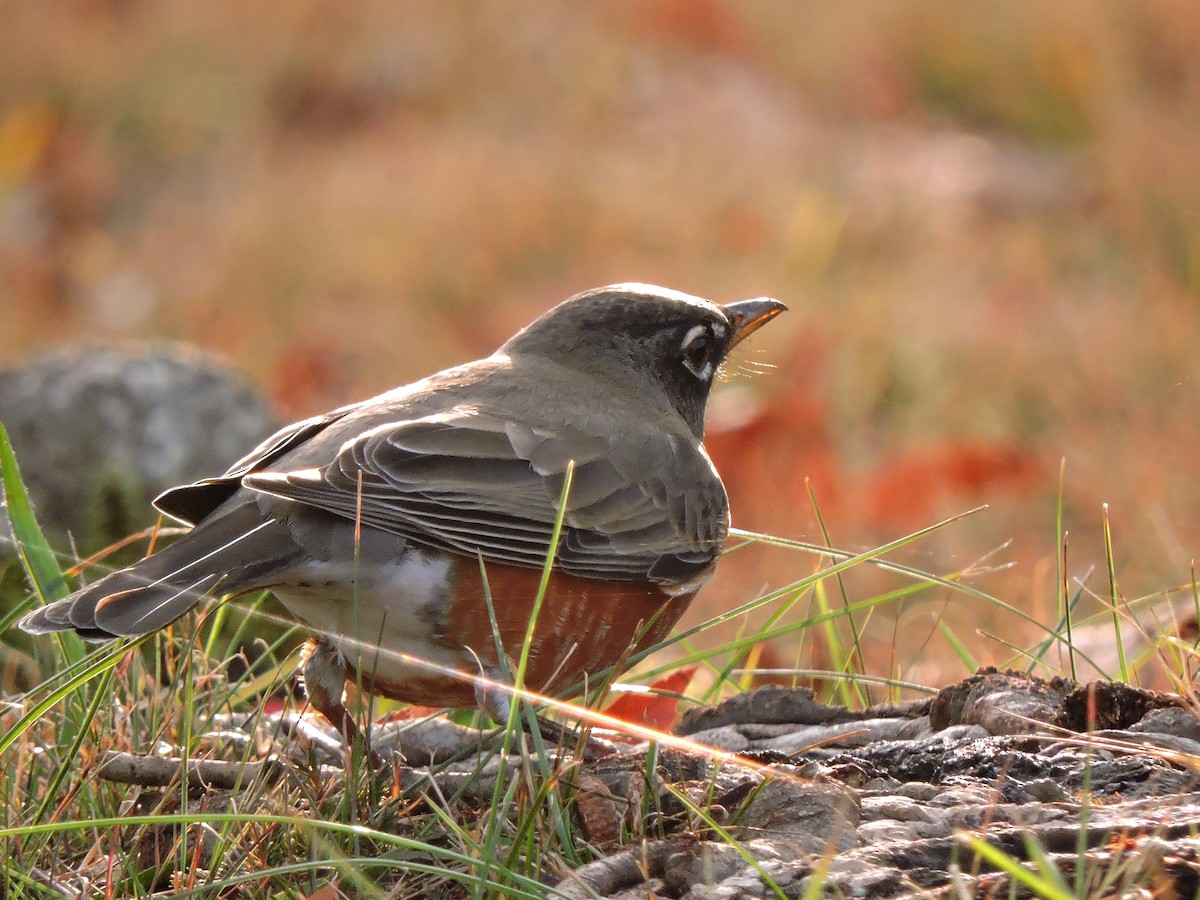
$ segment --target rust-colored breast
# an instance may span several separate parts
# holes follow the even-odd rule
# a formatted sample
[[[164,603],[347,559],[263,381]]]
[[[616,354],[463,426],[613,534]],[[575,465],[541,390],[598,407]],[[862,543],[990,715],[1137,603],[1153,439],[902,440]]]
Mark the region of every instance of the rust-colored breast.
[[[534,691],[553,694],[583,680],[584,676],[614,665],[627,650],[637,650],[662,640],[683,614],[695,593],[669,597],[658,585],[639,583],[609,583],[553,572],[538,617],[530,649],[525,684]],[[477,674],[480,665],[495,672],[498,659],[496,644],[489,618],[484,582],[477,561],[462,559],[454,567],[453,601],[446,621],[445,642],[463,650],[464,669]],[[493,564],[486,567],[487,589],[491,597],[504,650],[513,661],[518,661],[539,584],[541,573],[529,569]],[[368,688],[384,696],[429,706],[471,707],[476,704],[475,686],[470,681],[446,677],[411,678],[400,683],[366,679]]]

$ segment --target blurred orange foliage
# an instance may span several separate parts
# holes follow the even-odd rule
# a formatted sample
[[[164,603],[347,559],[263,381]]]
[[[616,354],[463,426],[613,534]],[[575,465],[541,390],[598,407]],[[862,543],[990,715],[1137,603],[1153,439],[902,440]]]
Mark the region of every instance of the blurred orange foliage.
[[[696,671],[697,666],[687,666],[677,670],[638,691],[619,694],[604,711],[607,715],[629,722],[642,725],[662,731],[669,731],[679,719],[679,698],[687,689]]]
[[[1131,597],[1186,582],[1200,539],[1200,422],[1196,387],[1200,302],[1200,5],[1016,1],[1000,5],[908,0],[870,6],[766,0],[624,0],[614,3],[444,3],[154,4],[133,0],[80,0],[59,4],[7,4],[0,39],[0,360],[10,364],[57,343],[164,335],[208,345],[260,379],[288,415],[303,416],[489,352],[522,323],[574,291],[613,281],[654,281],[721,300],[771,293],[793,311],[753,340],[730,367],[730,391],[714,402],[710,446],[732,494],[735,525],[821,543],[809,487],[838,546],[866,548],[984,501],[989,510],[904,550],[901,559],[935,571],[958,571],[1012,540],[976,584],[1050,621],[1056,608],[1054,525],[1060,462],[1067,462],[1063,503],[1075,574],[1104,567],[1099,504],[1111,503],[1121,586]],[[759,548],[732,557],[692,615],[695,620],[813,570],[812,558]],[[899,656],[921,652],[939,615],[999,633],[1018,626],[948,601],[940,611],[918,604],[873,617],[873,637]],[[1008,651],[981,637],[972,648],[988,663]],[[902,617],[924,636],[898,643]]]

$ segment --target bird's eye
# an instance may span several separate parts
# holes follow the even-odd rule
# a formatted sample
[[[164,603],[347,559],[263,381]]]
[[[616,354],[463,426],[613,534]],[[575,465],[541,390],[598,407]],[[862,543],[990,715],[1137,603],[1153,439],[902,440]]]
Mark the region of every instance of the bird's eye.
[[[684,348],[684,352],[689,362],[694,366],[699,367],[703,365],[707,360],[710,342],[709,338],[705,335],[699,335],[691,340]]]
[[[712,335],[704,325],[698,325],[689,330],[682,341],[681,348],[683,363],[693,375],[702,380],[708,380],[713,375],[713,366],[710,358],[713,345]]]

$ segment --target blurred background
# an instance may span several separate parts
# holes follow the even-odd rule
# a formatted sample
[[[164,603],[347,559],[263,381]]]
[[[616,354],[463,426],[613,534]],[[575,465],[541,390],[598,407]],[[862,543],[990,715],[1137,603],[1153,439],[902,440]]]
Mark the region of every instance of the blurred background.
[[[610,3],[304,2],[179,4],[129,0],[35,4],[2,0],[0,39],[0,366],[15,366],[58,346],[167,337],[219,353],[267,394],[281,419],[300,418],[488,353],[522,324],[574,292],[614,281],[650,281],[722,301],[769,294],[792,310],[741,349],[710,415],[710,449],[730,488],[735,526],[821,543],[813,496],[836,546],[864,550],[986,501],[990,508],[903,549],[892,558],[942,575],[969,570],[970,583],[1052,624],[1057,616],[1055,520],[1062,464],[1071,589],[1108,596],[1101,504],[1110,503],[1117,585],[1126,598],[1170,594],[1190,604],[1191,561],[1200,546],[1200,469],[1196,347],[1200,332],[1200,6],[1190,0],[979,4],[916,0],[863,3],[643,0]],[[879,670],[936,684],[964,673],[936,624],[946,620],[982,663],[1010,657],[994,633],[1021,645],[1037,632],[994,606],[937,589],[874,611],[866,641]],[[694,622],[814,571],[814,556],[757,547],[731,556],[687,619]],[[778,641],[762,660],[795,665],[793,647]]]

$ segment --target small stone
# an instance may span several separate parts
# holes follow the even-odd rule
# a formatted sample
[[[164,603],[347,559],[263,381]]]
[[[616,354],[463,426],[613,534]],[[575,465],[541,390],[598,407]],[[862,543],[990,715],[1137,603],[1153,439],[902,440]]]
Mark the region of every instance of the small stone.
[[[870,821],[878,819],[890,819],[899,821],[922,822],[931,821],[930,813],[926,807],[907,797],[879,797],[861,798],[861,815],[863,821]]]
[[[937,796],[943,790],[936,785],[923,782],[909,782],[898,786],[895,790],[896,795],[920,801],[928,801]]]
[[[1169,735],[1200,743],[1200,722],[1191,711],[1175,706],[1150,710],[1140,720],[1129,727],[1128,731],[1139,732],[1149,732]]]
[[[858,797],[854,791],[838,783],[816,783],[776,777],[765,784],[737,819],[737,824],[731,831],[738,840],[767,837],[793,841],[815,855],[831,849],[843,850],[857,845],[856,829],[860,820]]]

